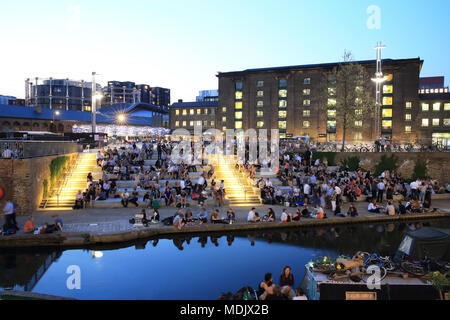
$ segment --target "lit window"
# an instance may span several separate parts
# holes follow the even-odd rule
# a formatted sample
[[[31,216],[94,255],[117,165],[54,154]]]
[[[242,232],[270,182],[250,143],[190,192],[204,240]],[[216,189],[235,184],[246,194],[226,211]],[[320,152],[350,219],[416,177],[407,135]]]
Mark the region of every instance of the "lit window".
[[[235,109],[240,110],[242,109],[242,102],[236,102],[235,105]]]
[[[179,121],[176,121],[175,124],[176,127],[179,127]]]
[[[197,115],[200,115],[201,113],[201,109],[197,109]]]
[[[405,120],[407,121],[411,121],[412,117],[412,115],[410,114],[405,114]]]
[[[382,123],[382,128],[385,129],[392,129],[392,120],[383,120]]]
[[[412,127],[410,126],[405,126],[405,132],[407,133],[411,133],[412,129]]]
[[[190,121],[190,127],[193,127],[194,125],[194,121]]]
[[[280,100],[279,103],[279,108],[286,108],[287,106],[287,101],[285,100]]]
[[[285,111],[279,111],[279,115],[278,115],[280,119],[285,119],[287,116],[287,112]]]
[[[393,99],[392,97],[383,97],[383,105],[392,105]]]
[[[228,130],[227,129],[226,126],[223,126],[222,129],[224,131]]]
[[[222,112],[225,113],[226,113],[227,109],[226,107],[222,107]]]
[[[355,133],[354,138],[355,141],[362,141],[362,133],[358,132],[359,133]]]
[[[310,110],[303,110],[303,117],[310,117]]]
[[[443,125],[446,126],[450,126],[450,119],[448,118],[444,119],[443,120]]]
[[[354,123],[355,127],[362,127],[363,121],[360,120],[356,120],[358,121],[354,121],[356,122]]]
[[[187,126],[187,122],[185,121],[183,121],[183,127],[186,127]]]
[[[310,106],[311,102],[308,98],[307,100],[303,100],[303,105],[306,106]]]
[[[304,84],[310,84],[311,83],[311,79],[309,78],[304,78]]]
[[[235,118],[238,119],[242,119],[242,112],[235,112]]]
[[[215,121],[211,121],[210,124],[211,127],[214,127],[215,125]]]
[[[440,111],[440,105],[442,104],[438,103],[434,103],[433,106],[433,111]]]
[[[238,91],[237,91],[235,95],[235,99],[238,100],[242,100],[243,94],[242,92]]]
[[[383,94],[392,94],[393,92],[393,85],[384,85],[383,88]]]
[[[310,126],[310,121],[303,121],[303,127],[305,128],[309,128]]]
[[[258,101],[257,103],[257,107],[263,107],[264,106],[264,102],[262,101]]]
[[[285,139],[286,137],[286,133],[280,133],[279,136],[280,139]]]
[[[179,115],[180,114],[180,110],[178,108],[175,112],[176,115]]]
[[[444,111],[450,111],[450,103],[444,103]]]
[[[264,91],[260,91],[262,90],[258,91],[257,92],[257,96],[259,97],[263,97],[264,95]]]
[[[309,97],[311,90],[309,89],[303,89],[303,95],[308,95]]]
[[[235,129],[242,129],[243,128],[242,121],[236,121],[235,124]]]
[[[258,81],[257,84],[258,87],[263,87],[264,85],[264,81]]]
[[[327,128],[330,129],[335,129],[336,127],[336,121],[334,120],[330,121],[327,121]]]
[[[338,101],[334,98],[330,98],[329,100],[328,98],[328,106],[336,106],[337,102]]]
[[[329,118],[336,118],[336,110],[327,110],[328,119]]]
[[[279,90],[279,97],[282,98],[286,98],[287,96],[287,90],[285,89],[281,89],[283,90]]]
[[[197,123],[197,126],[201,126],[202,125],[202,121],[197,121],[196,125]],[[204,123],[205,127],[207,124],[207,123],[205,120]]]
[[[264,126],[264,122],[262,121],[258,121],[257,124],[257,128],[262,128]]]
[[[222,122],[226,123],[224,122],[226,122],[226,117],[222,117]]]
[[[432,120],[432,125],[435,126],[439,126],[440,122],[440,119],[436,119],[436,118]]]
[[[406,102],[406,109],[412,109],[412,102]]]
[[[362,116],[363,114],[363,110],[361,109],[356,109],[355,111],[355,115],[358,116]]]
[[[208,115],[209,111],[208,113],[208,109],[204,109],[204,114],[207,115]]]
[[[391,82],[393,79],[393,74],[387,74],[389,75],[385,75],[384,77],[387,82]]]
[[[382,117],[385,118],[392,118],[392,109],[383,109],[382,112]]]
[[[422,127],[428,127],[429,125],[429,119],[422,119]]]
[[[185,115],[187,115],[187,111],[188,110],[184,109],[182,114]]]
[[[331,96],[335,96],[336,94],[336,88],[328,88],[328,95]]]
[[[287,125],[287,121],[279,121],[278,124],[279,129],[286,129]]]
[[[429,104],[427,104],[423,103],[422,106],[422,111],[429,111]]]
[[[260,110],[259,109],[256,113],[256,116],[259,117],[263,117],[264,116],[264,112]]]
[[[195,111],[194,109],[190,109],[190,115],[194,115]]]

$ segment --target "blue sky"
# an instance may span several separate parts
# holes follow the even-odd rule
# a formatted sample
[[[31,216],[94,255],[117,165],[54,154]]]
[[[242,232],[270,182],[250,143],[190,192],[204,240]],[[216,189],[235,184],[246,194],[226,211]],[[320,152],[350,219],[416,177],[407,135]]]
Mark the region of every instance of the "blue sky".
[[[447,36],[450,26],[450,0],[417,1],[413,0],[378,1],[374,0],[322,0],[308,1],[230,0],[224,1],[208,0],[168,0],[164,1],[142,0],[121,1],[111,0],[1,0],[0,5],[0,36],[2,47],[0,51],[0,94],[24,97],[24,79],[36,77],[58,77],[89,80],[92,71],[99,73],[98,81],[103,84],[110,80],[128,81],[172,88],[172,102],[178,99],[193,100],[200,89],[217,89],[216,71],[231,71],[249,68],[332,62],[339,61],[345,49],[350,50],[358,60],[372,59],[376,56],[373,48],[378,40],[387,45],[383,53],[385,58],[411,58],[420,57],[425,60],[422,76],[445,75],[447,85],[450,75],[449,55],[450,45]],[[368,29],[367,22],[371,15],[366,12],[371,4],[380,8],[380,29]]]

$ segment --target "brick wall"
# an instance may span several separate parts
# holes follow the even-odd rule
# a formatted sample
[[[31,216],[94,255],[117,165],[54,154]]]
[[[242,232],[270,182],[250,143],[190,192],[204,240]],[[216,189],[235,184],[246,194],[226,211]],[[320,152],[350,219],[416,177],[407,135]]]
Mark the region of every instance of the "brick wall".
[[[42,200],[44,186],[42,181],[46,180],[50,181],[50,164],[53,159],[62,156],[70,156],[70,164],[75,160],[78,154],[75,153],[71,154],[20,160],[0,160],[0,186],[5,192],[3,199],[0,200],[0,209],[2,210],[7,200],[11,200],[18,205],[17,211],[17,215],[27,215],[33,213],[39,206]]]

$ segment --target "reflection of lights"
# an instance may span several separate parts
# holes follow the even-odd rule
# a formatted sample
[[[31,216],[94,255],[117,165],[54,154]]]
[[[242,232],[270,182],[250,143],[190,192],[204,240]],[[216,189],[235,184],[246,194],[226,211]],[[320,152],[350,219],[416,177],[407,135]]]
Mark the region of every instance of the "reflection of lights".
[[[99,251],[92,251],[92,257],[95,258],[102,258],[103,256],[103,252]]]

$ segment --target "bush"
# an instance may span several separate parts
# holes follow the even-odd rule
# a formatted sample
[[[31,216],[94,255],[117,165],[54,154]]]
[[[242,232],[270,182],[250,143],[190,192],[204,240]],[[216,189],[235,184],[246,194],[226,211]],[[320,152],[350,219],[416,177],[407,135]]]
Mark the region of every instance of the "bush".
[[[51,187],[53,188],[55,184],[56,180],[60,179],[64,171],[64,169],[70,157],[64,156],[63,157],[59,157],[54,159],[50,164],[50,179]]]
[[[394,154],[393,153],[390,157],[386,155],[382,155],[382,156],[379,162],[376,166],[375,171],[376,176],[377,176],[381,175],[384,171],[388,170],[391,172],[395,172],[398,168],[398,157]]]
[[[340,164],[344,167],[348,166],[349,170],[351,171],[355,171],[359,169],[360,158],[356,156],[351,156],[353,157],[348,157],[341,160]]]
[[[423,179],[424,179],[428,178],[427,173],[427,165],[426,160],[422,159],[417,159],[413,170],[412,180]]]
[[[328,162],[328,166],[336,166],[335,157],[336,159],[337,152],[313,152],[313,161],[317,160],[315,159],[320,159],[321,163],[322,161],[323,163],[326,158]]]

